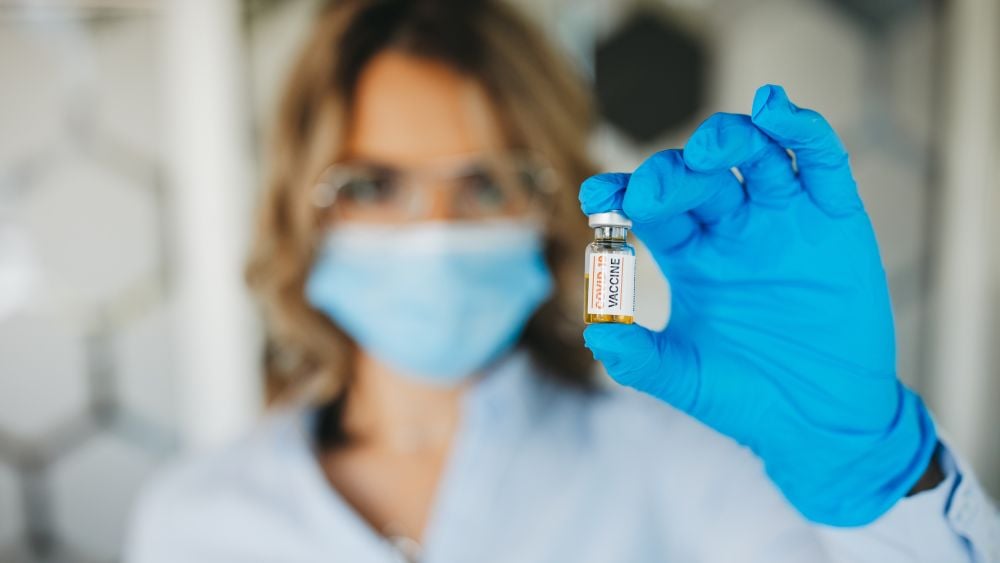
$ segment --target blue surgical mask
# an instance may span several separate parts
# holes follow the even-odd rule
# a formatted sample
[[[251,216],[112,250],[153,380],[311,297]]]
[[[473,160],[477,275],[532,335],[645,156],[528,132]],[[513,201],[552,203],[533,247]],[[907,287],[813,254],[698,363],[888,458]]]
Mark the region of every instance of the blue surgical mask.
[[[509,350],[516,342],[527,321],[552,290],[552,279],[544,258],[542,234],[537,226],[523,221],[501,220],[485,222],[425,222],[403,225],[344,224],[329,230],[305,286],[308,301],[331,319],[371,355],[404,373],[432,383],[454,384],[482,369]]]

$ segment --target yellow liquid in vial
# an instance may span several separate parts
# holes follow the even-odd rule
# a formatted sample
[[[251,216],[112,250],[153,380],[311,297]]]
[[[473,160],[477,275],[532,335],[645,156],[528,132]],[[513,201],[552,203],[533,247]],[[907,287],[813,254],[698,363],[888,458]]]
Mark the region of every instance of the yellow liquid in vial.
[[[592,314],[588,312],[589,307],[590,285],[589,274],[585,274],[585,287],[586,289],[584,297],[584,320],[586,324],[603,323],[611,323],[630,324],[634,323],[634,315]]]

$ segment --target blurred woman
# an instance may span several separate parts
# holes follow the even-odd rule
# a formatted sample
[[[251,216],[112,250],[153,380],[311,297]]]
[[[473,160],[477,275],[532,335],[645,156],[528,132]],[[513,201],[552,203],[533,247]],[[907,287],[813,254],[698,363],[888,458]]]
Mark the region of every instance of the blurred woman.
[[[594,385],[592,360],[580,339],[581,254],[590,236],[576,202],[577,185],[596,171],[585,150],[592,115],[581,83],[538,31],[506,4],[487,0],[462,2],[343,0],[324,9],[291,75],[279,112],[271,166],[247,278],[266,309],[271,344],[267,354],[267,390],[275,409],[251,436],[227,449],[183,462],[159,478],[139,505],[128,556],[135,563],[382,561],[821,561],[866,553],[881,562],[908,549],[898,530],[864,527],[838,533],[810,523],[793,509],[768,478],[755,456],[729,439],[664,404],[633,392]],[[937,554],[966,553],[958,535],[939,534],[928,539]],[[903,518],[925,517],[935,526],[941,515],[915,506]]]

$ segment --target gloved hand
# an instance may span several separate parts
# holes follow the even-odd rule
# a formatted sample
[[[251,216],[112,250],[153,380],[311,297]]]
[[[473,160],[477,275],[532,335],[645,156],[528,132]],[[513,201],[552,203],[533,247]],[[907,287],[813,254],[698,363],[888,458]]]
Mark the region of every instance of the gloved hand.
[[[622,208],[671,284],[671,316],[666,330],[655,332],[637,325],[595,324],[584,330],[585,343],[616,381],[656,396],[752,449],[761,458],[770,477],[802,515],[818,523],[842,526],[864,525],[877,518],[908,492],[926,469],[937,443],[935,428],[922,401],[896,378],[894,333],[887,285],[872,227],[859,197],[845,150],[829,124],[816,112],[794,106],[779,86],[763,86],[755,96],[751,115],[717,114],[704,121],[682,150],[667,150],[653,155],[631,174],[602,174],[585,180],[579,193],[584,214]],[[730,170],[737,166],[742,183]]]

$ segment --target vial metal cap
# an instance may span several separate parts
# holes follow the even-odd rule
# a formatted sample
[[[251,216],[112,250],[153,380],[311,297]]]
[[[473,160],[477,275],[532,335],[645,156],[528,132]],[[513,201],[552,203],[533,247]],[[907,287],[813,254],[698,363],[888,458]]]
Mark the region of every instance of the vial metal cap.
[[[615,227],[619,227],[632,228],[632,221],[620,210],[612,210],[607,212],[590,214],[588,218],[588,223],[591,228],[604,226]]]

